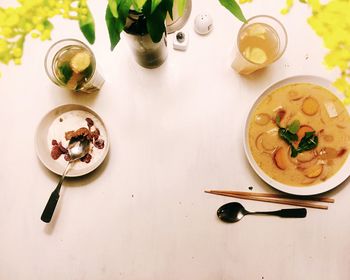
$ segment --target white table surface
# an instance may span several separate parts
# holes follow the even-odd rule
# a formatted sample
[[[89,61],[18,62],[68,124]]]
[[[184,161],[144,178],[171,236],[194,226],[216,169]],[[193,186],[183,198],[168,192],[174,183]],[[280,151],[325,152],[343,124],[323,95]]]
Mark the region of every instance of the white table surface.
[[[169,52],[165,64],[154,70],[144,69],[135,63],[126,40],[122,39],[114,52],[110,52],[107,32],[104,22],[105,3],[90,0],[97,24],[97,39],[92,49],[107,81],[98,94],[76,94],[68,92],[54,85],[45,74],[43,62],[46,51],[53,41],[68,37],[84,40],[75,22],[56,19],[51,43],[27,38],[23,66],[0,66],[4,76],[0,79],[1,160],[0,165],[0,280],[61,280],[65,279],[84,280],[126,279],[131,280],[171,280],[188,279],[205,280],[288,279],[350,280],[350,210],[348,181],[329,193],[337,202],[326,211],[309,209],[306,219],[289,219],[250,216],[236,224],[224,224],[217,219],[216,211],[219,206],[234,199],[204,194],[204,189],[217,188],[247,191],[249,186],[253,186],[255,191],[275,191],[256,176],[246,160],[242,146],[242,131],[246,113],[253,102],[266,87],[279,80],[293,75],[308,74],[334,79],[337,74],[326,69],[322,63],[325,51],[320,40],[305,21],[311,11],[299,3],[286,17],[278,13],[285,3],[279,0],[259,1],[241,6],[247,17],[262,14],[273,15],[282,21],[288,31],[289,43],[283,58],[267,69],[246,78],[238,75],[230,68],[231,54],[240,23],[214,0],[194,0],[192,14],[186,26],[190,36],[190,44],[186,53],[172,50],[173,35],[169,35]],[[57,210],[51,224],[45,224],[40,219],[43,208],[58,180],[57,176],[46,169],[37,158],[34,149],[34,132],[41,118],[52,108],[65,103],[76,103],[89,106],[103,117],[109,132],[111,146],[109,156],[95,172],[81,178],[66,179]],[[214,30],[207,36],[198,36],[193,29],[193,19],[201,11],[209,11],[214,20]],[[279,210],[282,205],[248,201],[240,201],[251,210]],[[3,1],[6,5],[14,1]]]

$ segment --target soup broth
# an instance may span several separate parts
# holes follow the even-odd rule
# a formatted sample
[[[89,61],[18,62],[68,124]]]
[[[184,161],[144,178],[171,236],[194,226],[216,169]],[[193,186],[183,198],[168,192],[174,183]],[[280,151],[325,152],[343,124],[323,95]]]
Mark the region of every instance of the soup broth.
[[[333,176],[341,167],[347,158],[350,144],[350,118],[346,109],[339,99],[326,89],[317,85],[306,83],[297,83],[288,85],[277,89],[264,96],[251,115],[249,122],[249,146],[253,157],[261,169],[271,178],[287,185],[296,186],[307,186],[317,184]]]

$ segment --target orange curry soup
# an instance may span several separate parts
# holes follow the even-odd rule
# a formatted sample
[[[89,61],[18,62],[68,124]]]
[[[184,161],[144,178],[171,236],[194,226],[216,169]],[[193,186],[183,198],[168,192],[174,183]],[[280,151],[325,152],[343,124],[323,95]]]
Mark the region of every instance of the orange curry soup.
[[[350,120],[348,112],[340,100],[329,91],[323,87],[307,83],[296,83],[279,88],[264,96],[251,115],[249,122],[249,146],[254,159],[263,171],[271,178],[287,185],[298,186],[307,186],[317,184],[333,176],[342,166],[348,155],[350,140]],[[280,128],[291,129],[294,140],[289,142],[282,138]],[[301,141],[307,139],[311,134],[313,138],[308,141],[313,141],[309,150],[298,149]],[[296,156],[292,156],[292,146],[298,151]],[[311,146],[317,142],[317,146]]]

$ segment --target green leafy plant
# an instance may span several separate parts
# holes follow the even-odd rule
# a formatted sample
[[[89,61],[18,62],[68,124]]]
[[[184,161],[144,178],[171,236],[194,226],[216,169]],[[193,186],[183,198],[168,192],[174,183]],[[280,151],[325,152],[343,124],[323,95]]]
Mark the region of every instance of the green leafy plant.
[[[21,60],[25,41],[27,35],[43,40],[49,40],[54,26],[50,20],[57,15],[67,19],[78,21],[80,30],[91,45],[95,40],[95,22],[86,0],[18,0],[19,5],[15,7],[10,7],[6,8],[0,7],[0,63],[7,64],[12,61],[16,64],[21,64]],[[105,15],[105,19],[109,34],[111,49],[113,50],[120,40],[120,34],[124,29],[129,11],[131,9],[143,14],[146,22],[146,32],[148,32],[154,42],[160,41],[165,30],[165,19],[168,13],[172,17],[172,13],[174,0],[108,0]],[[219,0],[220,3],[241,21],[245,21],[244,15],[235,0]],[[177,9],[180,15],[183,13],[187,0],[177,0]]]
[[[120,34],[123,30],[125,26],[127,17],[129,13],[129,10],[133,10],[144,15],[144,23],[145,21],[147,31],[150,35],[153,42],[158,42],[161,40],[162,36],[166,29],[165,23],[165,19],[168,13],[172,19],[173,17],[172,11],[173,11],[174,0],[109,0],[107,6],[105,18],[109,33],[111,48],[113,50],[120,40]],[[241,21],[245,21],[245,18],[239,6],[235,0],[219,0],[219,2]],[[187,0],[179,0],[177,3],[177,8],[179,12],[182,16]]]

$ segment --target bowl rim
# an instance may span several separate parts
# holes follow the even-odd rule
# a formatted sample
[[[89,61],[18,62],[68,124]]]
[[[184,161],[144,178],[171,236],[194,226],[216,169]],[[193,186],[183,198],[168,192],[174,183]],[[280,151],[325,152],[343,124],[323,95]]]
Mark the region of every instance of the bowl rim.
[[[253,111],[259,103],[267,94],[276,89],[294,83],[309,83],[324,87],[340,100],[342,94],[334,87],[330,81],[320,76],[306,75],[298,75],[285,78],[274,83],[269,86],[264,90],[262,92],[250,107],[246,117],[243,134],[243,144],[245,153],[250,165],[258,176],[269,185],[274,188],[283,192],[295,195],[299,195],[306,196],[319,194],[330,190],[337,187],[349,177],[350,173],[350,157],[349,155],[344,163],[338,172],[328,179],[320,184],[307,186],[290,186],[273,179],[266,174],[258,165],[253,157],[249,147],[249,120]],[[344,104],[345,109],[349,110]]]

